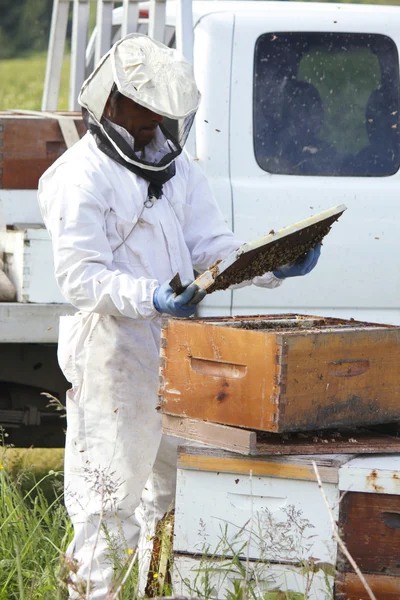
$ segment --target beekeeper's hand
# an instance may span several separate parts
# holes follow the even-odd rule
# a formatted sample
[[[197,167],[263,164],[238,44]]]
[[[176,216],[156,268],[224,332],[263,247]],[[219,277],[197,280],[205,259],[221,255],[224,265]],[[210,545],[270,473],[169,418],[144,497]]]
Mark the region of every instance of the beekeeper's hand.
[[[280,279],[292,277],[302,276],[307,274],[314,269],[319,259],[321,251],[321,245],[320,243],[306,253],[305,257],[298,259],[293,263],[281,266],[277,270],[273,272],[276,277]]]
[[[176,294],[171,287],[168,282],[155,289],[153,297],[153,304],[158,312],[169,314],[176,317],[188,317],[195,313],[197,304],[206,296],[206,291],[198,288],[199,287],[189,280],[182,281],[182,287],[186,289],[180,294]]]

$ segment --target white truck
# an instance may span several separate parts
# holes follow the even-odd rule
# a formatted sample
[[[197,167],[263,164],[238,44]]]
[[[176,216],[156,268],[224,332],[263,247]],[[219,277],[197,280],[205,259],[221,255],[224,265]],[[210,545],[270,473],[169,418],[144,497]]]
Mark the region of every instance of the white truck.
[[[400,181],[400,92],[399,78],[400,8],[383,6],[230,0],[172,0],[141,3],[124,0],[121,9],[108,0],[97,0],[97,28],[87,44],[89,1],[75,0],[72,35],[70,110],[76,110],[78,89],[94,61],[121,35],[138,29],[181,49],[193,63],[202,101],[188,147],[207,175],[225,219],[241,240],[251,240],[343,202],[349,208],[325,240],[319,265],[308,277],[289,280],[277,290],[262,290],[252,286],[233,291],[216,292],[202,301],[200,316],[288,312],[345,317],[400,325],[399,210],[398,192]],[[44,389],[61,397],[67,385],[56,365],[57,318],[74,308],[63,304],[52,274],[51,247],[36,204],[35,192],[1,189],[0,206],[3,229],[1,245],[10,278],[16,277],[12,265],[20,264],[18,285],[25,290],[27,278],[41,292],[37,295],[20,294],[20,302],[0,304],[0,422],[9,427],[17,443],[54,444],[63,437],[50,431],[61,430],[59,421],[52,422],[43,397],[38,394]],[[56,110],[69,0],[55,0],[43,105],[43,110]],[[19,224],[19,243],[10,240]]]

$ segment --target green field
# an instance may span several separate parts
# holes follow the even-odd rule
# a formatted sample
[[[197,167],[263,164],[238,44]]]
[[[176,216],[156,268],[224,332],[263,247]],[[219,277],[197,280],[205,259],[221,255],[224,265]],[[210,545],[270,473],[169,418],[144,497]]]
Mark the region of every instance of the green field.
[[[0,448],[0,600],[64,600],[68,598],[69,571],[76,569],[76,565],[66,558],[64,554],[72,537],[72,525],[67,515],[63,502],[63,449],[17,449],[4,446]],[[125,556],[117,555],[114,542],[110,542],[110,556],[114,562],[117,588],[132,558],[129,552]],[[119,596],[119,600],[134,600],[137,578],[137,572],[133,569]],[[79,600],[86,600],[86,582],[79,582]]]
[[[40,110],[46,63],[46,52],[41,52],[22,58],[0,60],[0,110],[7,110],[16,108],[34,110]],[[64,61],[58,110],[67,110],[68,106],[69,55]],[[400,0],[379,0],[375,2],[367,2],[363,0],[356,0],[352,3],[365,4],[400,5]],[[91,27],[94,26],[94,3],[92,9]],[[328,2],[331,0],[319,0],[324,2]],[[311,2],[314,0],[304,0]]]
[[[46,65],[46,53],[38,53],[28,57],[4,60],[0,60],[0,110],[22,109],[35,110],[40,110],[42,97]],[[68,106],[69,61],[69,55],[64,60],[58,110],[66,110]]]

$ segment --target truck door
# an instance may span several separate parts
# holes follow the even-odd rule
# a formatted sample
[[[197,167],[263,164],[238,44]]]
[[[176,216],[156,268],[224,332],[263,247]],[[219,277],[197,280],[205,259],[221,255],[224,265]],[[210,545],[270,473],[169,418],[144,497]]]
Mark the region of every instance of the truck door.
[[[230,134],[230,156],[235,232],[240,239],[250,240],[344,202],[348,209],[324,241],[320,262],[312,273],[305,277],[286,280],[279,289],[267,290],[251,286],[233,292],[232,311],[236,314],[295,312],[336,316],[400,324],[400,211],[399,76],[400,10],[396,8],[366,6],[281,4],[263,3],[265,8],[236,13],[232,59]]]

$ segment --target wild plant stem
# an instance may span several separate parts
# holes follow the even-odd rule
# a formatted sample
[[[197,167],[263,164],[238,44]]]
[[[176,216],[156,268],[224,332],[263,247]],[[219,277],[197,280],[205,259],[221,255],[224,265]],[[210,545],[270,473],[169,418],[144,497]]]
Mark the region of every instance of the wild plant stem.
[[[17,569],[18,583],[20,598],[22,600],[24,600],[25,597],[24,592],[23,581],[21,563],[21,559],[18,545],[17,544],[15,548],[16,554]]]
[[[112,597],[111,600],[118,600],[118,596],[120,591],[121,591],[129,576],[135,563],[138,552],[138,549],[136,549],[134,554],[133,555],[127,570],[122,580],[115,593]]]
[[[312,461],[313,466],[316,476],[319,488],[324,501],[327,508],[331,523],[333,537],[337,542],[340,548],[353,568],[363,585],[371,600],[377,600],[377,599],[355,561],[351,555],[339,534],[337,525],[336,523],[330,506],[325,493],[316,463]]]
[[[249,567],[250,545],[252,540],[253,526],[253,501],[252,478],[252,471],[251,469],[249,474],[250,478],[250,486],[251,508],[251,513],[250,530],[249,539],[247,545],[246,567],[245,576],[245,581],[242,592],[242,600],[246,600],[246,594],[249,575]]]
[[[308,571],[307,574],[305,590],[304,597],[305,595],[305,600],[308,600],[310,591],[311,591],[312,584],[315,576],[315,572],[314,571],[312,572]]]

